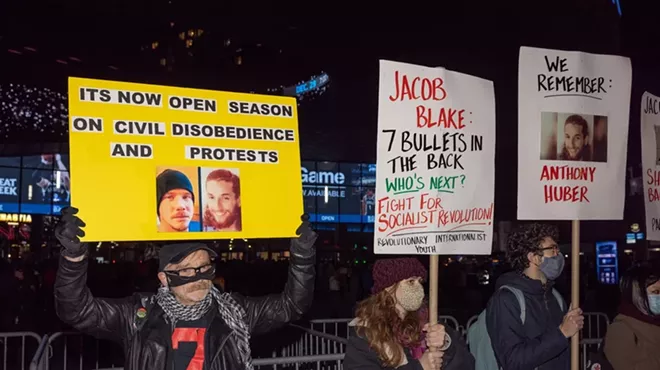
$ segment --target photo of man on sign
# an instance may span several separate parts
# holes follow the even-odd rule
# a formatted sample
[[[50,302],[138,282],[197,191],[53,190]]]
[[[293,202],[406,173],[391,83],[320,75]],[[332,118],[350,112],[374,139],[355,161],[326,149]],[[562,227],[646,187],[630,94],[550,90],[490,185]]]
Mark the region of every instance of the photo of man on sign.
[[[193,185],[198,182],[196,174],[198,168],[191,167],[189,168],[173,168],[159,169],[156,179],[156,187],[158,226],[158,232],[179,232],[200,231],[199,215],[196,211],[195,203],[197,190],[197,186]]]
[[[584,114],[547,112],[541,112],[541,147],[540,160],[576,161],[583,162],[607,162],[607,130],[608,118],[604,116]]]
[[[226,169],[202,168],[201,178],[204,179],[203,190],[204,198],[202,202],[203,214],[203,231],[242,231],[242,221],[240,180],[237,169]]]

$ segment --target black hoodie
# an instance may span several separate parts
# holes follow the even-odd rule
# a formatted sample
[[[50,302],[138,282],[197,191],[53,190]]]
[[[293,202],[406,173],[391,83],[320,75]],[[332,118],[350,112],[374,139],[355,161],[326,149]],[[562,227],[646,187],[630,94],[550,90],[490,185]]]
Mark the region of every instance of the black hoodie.
[[[486,315],[487,330],[491,340],[494,352],[500,366],[505,370],[565,370],[570,369],[570,350],[569,341],[562,333],[559,328],[565,314],[566,304],[563,310],[552,292],[553,283],[549,281],[544,287],[541,281],[531,279],[521,273],[511,272],[503,275],[498,279],[495,292],[488,304]],[[518,301],[513,293],[505,289],[499,289],[504,285],[519,289],[525,297],[526,315],[524,326],[520,317],[521,309]]]

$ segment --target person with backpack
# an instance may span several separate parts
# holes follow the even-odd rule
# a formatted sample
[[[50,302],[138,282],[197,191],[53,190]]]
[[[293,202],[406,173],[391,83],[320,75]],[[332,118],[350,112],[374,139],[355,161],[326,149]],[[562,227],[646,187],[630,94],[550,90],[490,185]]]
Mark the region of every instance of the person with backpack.
[[[579,308],[567,308],[563,298],[553,287],[554,281],[562,273],[564,265],[564,257],[560,252],[557,244],[558,232],[556,228],[549,225],[535,223],[523,225],[510,234],[508,241],[507,259],[515,271],[504,274],[497,281],[495,293],[475,324],[468,329],[468,343],[475,358],[477,370],[570,370],[570,339],[583,328],[584,318]]]
[[[460,334],[449,327],[438,324],[428,325],[428,309],[424,302],[424,289],[421,283],[427,277],[427,272],[423,265],[415,258],[380,259],[373,265],[373,282],[372,295],[358,304],[356,318],[349,323],[349,337],[343,365],[346,370],[374,370],[387,369],[408,370],[474,370],[474,360]]]

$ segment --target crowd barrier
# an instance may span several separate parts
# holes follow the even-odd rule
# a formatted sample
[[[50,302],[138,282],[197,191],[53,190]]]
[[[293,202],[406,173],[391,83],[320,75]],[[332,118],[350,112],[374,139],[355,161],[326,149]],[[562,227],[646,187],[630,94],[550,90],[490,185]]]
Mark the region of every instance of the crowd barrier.
[[[106,358],[123,359],[121,347],[74,332],[61,332],[41,337],[35,333],[26,332],[0,333],[0,338],[3,342],[3,366],[0,370],[18,369],[43,370],[67,370],[71,369],[86,370],[122,369],[122,363],[104,363],[99,355],[101,351],[106,352]],[[334,370],[341,370],[346,344],[350,335],[349,323],[353,319],[321,319],[310,321],[308,327],[292,324],[291,327],[301,331],[298,339],[273,351],[271,357],[254,359],[254,367],[262,369],[284,367],[313,367]],[[602,313],[585,313],[585,326],[581,334],[581,356],[582,368],[586,370],[588,353],[596,351],[604,338],[609,322],[608,317]],[[476,316],[469,319],[465,327],[461,326],[455,318],[450,316],[439,316],[439,322],[451,327],[465,336],[469,327],[476,321]],[[13,346],[8,339],[20,339]],[[20,356],[8,357],[8,353],[20,353]],[[9,346],[18,351],[20,345],[20,352],[8,351]],[[29,340],[33,345],[25,347]]]
[[[0,344],[2,347],[0,362],[2,365],[2,370],[15,369],[26,370],[29,366],[30,360],[39,346],[42,339],[41,335],[31,332],[12,332],[10,333],[0,333]]]
[[[354,319],[351,318],[346,318],[342,319],[318,319],[310,321],[310,329],[334,335],[339,337],[348,338],[350,332],[348,324]],[[464,333],[464,329],[453,316],[441,315],[438,318],[438,322],[451,327],[459,332]]]

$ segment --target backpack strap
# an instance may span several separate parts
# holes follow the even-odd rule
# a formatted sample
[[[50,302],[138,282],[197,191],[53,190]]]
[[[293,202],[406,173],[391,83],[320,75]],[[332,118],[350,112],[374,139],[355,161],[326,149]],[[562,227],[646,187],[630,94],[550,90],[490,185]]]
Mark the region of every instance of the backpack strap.
[[[520,319],[523,325],[525,323],[526,315],[526,307],[525,303],[524,296],[521,290],[518,289],[510,286],[504,285],[500,287],[500,290],[505,289],[509,291],[514,294],[519,304],[521,310],[520,315]]]
[[[554,296],[558,303],[562,312],[565,310],[565,305],[564,300],[560,293],[555,289],[553,287],[552,292],[553,296]]]

